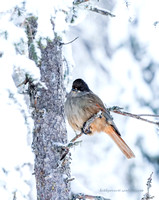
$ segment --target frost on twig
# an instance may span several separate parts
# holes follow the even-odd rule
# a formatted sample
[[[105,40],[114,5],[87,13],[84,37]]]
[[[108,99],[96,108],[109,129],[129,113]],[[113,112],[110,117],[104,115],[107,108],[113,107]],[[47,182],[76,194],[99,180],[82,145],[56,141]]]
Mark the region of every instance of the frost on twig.
[[[144,114],[133,114],[128,112],[122,111],[120,110],[123,109],[117,106],[114,106],[106,109],[110,110],[109,111],[119,114],[130,117],[138,119],[149,123],[155,124],[155,125],[159,126],[159,121],[154,121],[143,118],[143,116],[152,117],[159,117],[159,115]]]
[[[95,114],[89,119],[84,123],[81,133],[76,135],[67,145],[64,149],[65,149],[65,151],[62,156],[60,160],[63,160],[66,156],[68,153],[70,148],[77,145],[83,141],[80,141],[74,142],[85,133],[85,134],[89,134],[90,130],[90,126],[92,122],[96,119],[101,117],[102,113],[102,111],[100,111],[96,114]]]
[[[140,200],[149,200],[154,198],[155,197],[150,195],[150,191],[152,179],[153,171],[147,181],[146,186],[147,184],[147,190],[146,194],[144,194],[143,198]]]

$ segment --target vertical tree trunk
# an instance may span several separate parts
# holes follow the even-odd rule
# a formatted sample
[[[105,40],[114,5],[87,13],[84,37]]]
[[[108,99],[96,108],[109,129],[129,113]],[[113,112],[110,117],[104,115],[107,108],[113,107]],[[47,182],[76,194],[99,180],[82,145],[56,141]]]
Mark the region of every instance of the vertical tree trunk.
[[[33,137],[33,149],[35,153],[35,172],[37,191],[37,200],[64,200],[69,199],[70,188],[70,184],[67,180],[70,175],[69,161],[61,162],[60,160],[62,153],[62,149],[59,143],[65,144],[67,141],[66,129],[64,115],[64,88],[63,81],[62,58],[62,52],[61,48],[60,43],[58,39],[54,39],[53,43],[49,41],[46,48],[41,48],[42,61],[41,66],[41,81],[45,84],[47,88],[42,88],[38,91],[38,95],[35,109],[33,113],[33,117],[35,121],[35,129]]]

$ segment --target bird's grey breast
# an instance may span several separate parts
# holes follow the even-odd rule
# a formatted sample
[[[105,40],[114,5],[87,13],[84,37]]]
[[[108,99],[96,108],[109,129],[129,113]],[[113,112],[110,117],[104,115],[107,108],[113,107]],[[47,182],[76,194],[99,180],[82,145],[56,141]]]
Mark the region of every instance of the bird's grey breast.
[[[91,116],[87,116],[87,114],[84,109],[85,107],[85,93],[76,93],[70,92],[65,103],[65,113],[69,123],[75,130],[80,130],[83,126],[84,122]]]

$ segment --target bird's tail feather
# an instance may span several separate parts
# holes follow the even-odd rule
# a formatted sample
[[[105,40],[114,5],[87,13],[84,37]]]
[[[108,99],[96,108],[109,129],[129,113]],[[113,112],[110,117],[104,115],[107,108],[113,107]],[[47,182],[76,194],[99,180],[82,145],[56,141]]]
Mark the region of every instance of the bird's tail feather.
[[[109,136],[110,136],[120,149],[123,153],[128,159],[135,157],[134,153],[132,151],[122,138],[120,136],[118,133],[116,133],[113,127],[109,126],[109,131],[107,126],[105,133],[106,132]]]

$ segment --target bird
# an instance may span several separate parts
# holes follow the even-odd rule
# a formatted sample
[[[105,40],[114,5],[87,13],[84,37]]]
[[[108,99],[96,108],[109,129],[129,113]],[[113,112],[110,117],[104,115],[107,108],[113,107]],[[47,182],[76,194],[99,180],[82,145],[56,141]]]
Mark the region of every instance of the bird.
[[[74,131],[83,131],[83,127],[86,122],[94,115],[98,113],[99,111],[103,111],[101,117],[97,118],[90,124],[89,131],[84,134],[92,135],[96,132],[103,132],[110,136],[111,138],[116,144],[122,152],[128,159],[136,157],[135,156],[133,152],[125,142],[122,138],[120,133],[116,126],[110,113],[100,98],[90,90],[86,82],[79,78],[73,82],[71,91],[68,93],[64,108],[65,108],[65,114],[67,118],[68,122]]]

